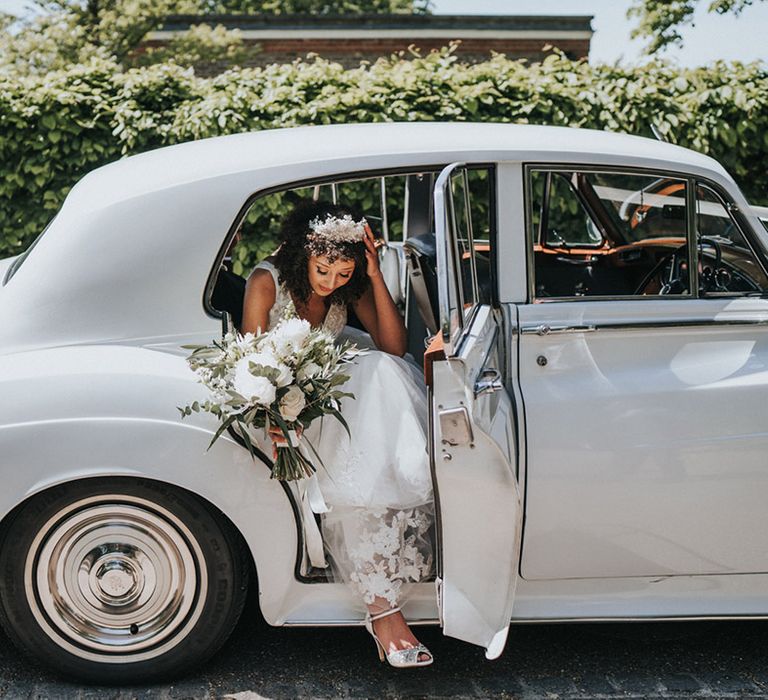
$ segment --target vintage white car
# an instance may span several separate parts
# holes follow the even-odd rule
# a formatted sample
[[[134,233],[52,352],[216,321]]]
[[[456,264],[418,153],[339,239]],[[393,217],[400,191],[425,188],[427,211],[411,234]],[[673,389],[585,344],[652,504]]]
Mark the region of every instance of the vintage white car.
[[[181,345],[212,342],[236,319],[245,266],[232,244],[242,228],[245,242],[294,196],[311,196],[361,204],[390,243],[383,256],[389,285],[408,322],[410,354],[424,363],[431,398],[431,457],[439,506],[435,580],[420,585],[404,612],[415,623],[441,623],[446,634],[485,647],[489,659],[501,654],[511,622],[767,617],[768,608],[768,233],[729,175],[712,159],[680,147],[632,136],[573,129],[511,125],[414,123],[305,127],[207,139],[130,157],[92,172],[74,187],[57,216],[26,253],[0,264],[0,616],[11,639],[55,669],[89,680],[119,682],[180,673],[214,654],[237,623],[248,589],[258,589],[261,612],[271,625],[359,625],[362,617],[350,591],[310,564],[304,535],[307,525],[295,485],[271,480],[268,459],[254,461],[234,431],[206,449],[219,424],[209,413],[182,418],[177,408],[201,396]]]

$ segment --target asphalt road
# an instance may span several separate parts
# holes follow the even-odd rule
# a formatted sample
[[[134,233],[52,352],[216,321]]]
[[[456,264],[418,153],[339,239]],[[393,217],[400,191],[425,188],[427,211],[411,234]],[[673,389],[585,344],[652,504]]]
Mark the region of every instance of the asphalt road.
[[[171,684],[111,688],[76,685],[49,673],[21,656],[0,633],[0,698],[77,698],[126,700],[130,698],[234,698],[242,700],[307,697],[330,698],[406,697],[413,698],[509,697],[518,698],[737,697],[768,697],[768,622],[513,626],[505,655],[489,663],[478,648],[442,637],[438,628],[419,628],[419,635],[435,654],[436,662],[428,668],[397,671],[379,663],[373,643],[362,629],[273,629],[261,622],[250,602],[244,618],[225,647],[200,672]]]

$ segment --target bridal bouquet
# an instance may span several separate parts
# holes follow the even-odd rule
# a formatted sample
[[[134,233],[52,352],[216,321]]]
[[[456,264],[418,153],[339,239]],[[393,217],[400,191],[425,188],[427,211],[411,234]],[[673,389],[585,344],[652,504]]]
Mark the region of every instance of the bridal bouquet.
[[[272,471],[272,478],[289,481],[311,476],[315,471],[314,464],[301,452],[298,436],[314,419],[332,414],[350,432],[340,412],[340,399],[354,396],[339,389],[350,377],[343,372],[344,366],[363,351],[349,344],[336,347],[332,336],[321,330],[312,329],[308,321],[293,317],[283,319],[270,331],[258,335],[233,333],[226,334],[222,342],[214,341],[212,345],[183,345],[193,351],[186,360],[211,395],[202,403],[197,401],[180,409],[183,418],[194,412],[205,411],[216,415],[221,424],[210,443],[209,449],[222,433],[233,424],[237,425],[251,455],[256,456],[247,429],[278,427],[285,438],[285,444],[278,444],[277,455]],[[320,459],[310,442],[305,437],[300,440],[310,446],[316,457]]]

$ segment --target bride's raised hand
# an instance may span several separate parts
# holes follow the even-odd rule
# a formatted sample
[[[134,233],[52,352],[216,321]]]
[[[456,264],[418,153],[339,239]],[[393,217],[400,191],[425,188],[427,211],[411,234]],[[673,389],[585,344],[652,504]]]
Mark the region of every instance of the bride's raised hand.
[[[381,275],[381,271],[379,265],[379,258],[375,242],[376,240],[369,225],[366,222],[365,227],[365,236],[363,240],[365,244],[366,248],[365,252],[367,264],[367,274],[369,278],[374,278]]]

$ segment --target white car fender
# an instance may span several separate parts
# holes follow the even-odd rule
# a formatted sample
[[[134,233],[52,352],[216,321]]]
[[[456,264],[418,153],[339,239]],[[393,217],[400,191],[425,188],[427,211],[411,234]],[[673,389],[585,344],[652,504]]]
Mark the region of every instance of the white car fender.
[[[84,478],[121,475],[158,480],[187,489],[220,508],[245,538],[257,567],[265,612],[282,607],[278,598],[290,587],[297,553],[297,530],[292,506],[280,482],[269,479],[269,469],[225,433],[207,450],[219,422],[210,414],[193,414],[183,419],[177,408],[206,395],[183,358],[136,347],[104,345],[55,348],[0,357],[0,472],[4,486],[0,491],[0,519],[28,498],[55,485]]]

